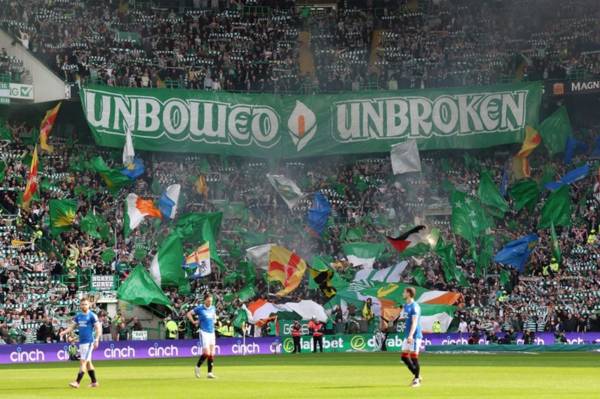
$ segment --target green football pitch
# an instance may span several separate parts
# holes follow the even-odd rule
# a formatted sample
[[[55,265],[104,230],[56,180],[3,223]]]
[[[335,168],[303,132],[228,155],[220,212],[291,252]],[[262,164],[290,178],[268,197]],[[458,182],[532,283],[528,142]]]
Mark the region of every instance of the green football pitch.
[[[54,364],[0,366],[0,398],[156,398],[160,399],[191,398],[255,398],[259,399],[304,398],[474,398],[562,398],[600,398],[600,353],[490,354],[425,354],[421,357],[423,384],[420,388],[409,388],[410,376],[396,353],[318,354],[218,358],[215,363],[216,380],[206,380],[206,367],[202,369],[203,379],[195,379],[193,371],[194,359],[160,359],[132,361],[105,361],[96,363],[97,373],[101,386],[96,389],[87,388],[90,379],[86,376],[78,391],[67,387],[68,382],[74,379],[77,369],[77,362]]]

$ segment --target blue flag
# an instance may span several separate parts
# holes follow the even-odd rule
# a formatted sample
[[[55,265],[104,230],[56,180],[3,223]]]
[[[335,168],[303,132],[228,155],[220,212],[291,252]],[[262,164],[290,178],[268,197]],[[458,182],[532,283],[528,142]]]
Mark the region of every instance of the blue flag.
[[[574,154],[579,153],[586,152],[588,148],[587,144],[574,138],[573,136],[569,136],[566,143],[565,150],[564,160],[565,164],[571,164]]]
[[[141,176],[144,173],[145,169],[143,162],[140,158],[135,158],[133,163],[132,163],[125,168],[123,168],[120,173],[128,177],[132,180],[134,180]]]
[[[331,206],[325,196],[320,192],[316,192],[314,199],[313,207],[308,211],[307,220],[308,225],[311,230],[317,235],[321,236],[326,225],[328,219],[331,212]]]
[[[545,184],[545,188],[549,190],[554,191],[558,189],[564,185],[568,185],[573,183],[584,178],[588,175],[590,171],[590,167],[588,164],[584,164],[584,165],[578,168],[572,170],[566,173],[559,181],[555,182],[550,182]]]
[[[538,240],[538,236],[534,234],[530,234],[508,243],[495,255],[494,260],[495,262],[500,263],[514,267],[522,273],[524,271],[524,267],[531,253],[532,248]]]

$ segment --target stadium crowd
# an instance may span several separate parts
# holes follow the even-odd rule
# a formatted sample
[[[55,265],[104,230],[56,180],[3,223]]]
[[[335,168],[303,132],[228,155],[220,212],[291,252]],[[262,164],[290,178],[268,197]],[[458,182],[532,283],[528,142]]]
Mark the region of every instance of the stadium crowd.
[[[549,269],[552,257],[548,230],[536,229],[540,203],[532,213],[510,211],[493,229],[495,251],[509,240],[535,231],[541,237],[523,274],[511,271],[510,281],[502,281],[500,271],[511,269],[493,262],[482,278],[477,276],[468,243],[451,232],[448,213],[424,217],[427,210],[448,208],[449,184],[469,193],[476,193],[480,169],[489,169],[499,184],[507,157],[504,148],[459,157],[450,153],[424,154],[422,174],[393,176],[387,155],[355,160],[347,157],[287,162],[272,166],[263,161],[195,155],[143,154],[146,173],[131,186],[114,195],[107,191],[98,175],[86,167],[86,161],[99,154],[119,166],[120,154],[68,139],[53,138],[55,153],[41,156],[40,192],[29,213],[18,208],[29,165],[29,126],[8,123],[13,140],[2,142],[4,174],[0,189],[2,252],[0,259],[0,332],[3,342],[51,341],[76,307],[81,295],[97,295],[91,287],[91,275],[112,275],[122,282],[135,265],[149,266],[157,243],[169,228],[167,224],[146,222],[128,238],[122,237],[123,199],[128,192],[155,199],[165,186],[180,182],[185,200],[180,211],[224,211],[224,219],[217,246],[225,267],[215,267],[209,278],[192,281],[192,296],[181,295],[174,289],[165,290],[175,306],[165,320],[179,323],[180,337],[191,334],[184,322],[184,313],[207,288],[216,294],[220,320],[230,325],[241,305],[238,294],[248,283],[248,276],[240,271],[245,248],[267,242],[279,243],[309,260],[314,253],[332,256],[341,276],[351,282],[356,269],[350,266],[340,248],[351,230],[359,232],[358,240],[381,242],[384,234],[396,234],[400,228],[420,221],[439,228],[444,239],[455,243],[457,263],[467,278],[467,284],[445,280],[437,255],[411,258],[402,279],[413,282],[411,270],[424,268],[427,288],[463,293],[452,329],[468,334],[507,331],[599,331],[600,306],[600,241],[593,235],[600,222],[600,181],[592,188],[592,177],[572,185],[573,227],[558,229],[563,260],[557,269]],[[335,209],[323,240],[316,239],[305,232],[305,215],[312,202],[309,198],[290,211],[265,178],[267,172],[278,172],[295,180],[307,192],[322,191]],[[79,205],[74,229],[54,238],[48,230],[48,200],[54,198],[76,198]],[[141,326],[139,320],[111,319],[100,310],[105,338],[122,339]],[[94,238],[80,229],[83,215],[98,214],[113,225],[110,237]],[[567,166],[539,151],[532,159],[533,177],[538,179],[551,167],[553,180],[564,173]],[[310,289],[306,281],[286,298],[285,302],[310,298],[324,305],[326,299],[318,289]],[[274,288],[259,271],[249,300],[260,297],[273,301]],[[373,267],[382,268],[397,263],[396,253],[389,247]],[[353,318],[361,318],[360,309],[357,316],[345,311],[337,322],[350,325]],[[205,175],[208,192],[198,192],[197,178]],[[258,334],[274,334],[273,328],[264,327]],[[594,138],[590,131],[580,133],[590,141]],[[585,160],[585,155],[579,155],[575,162]]]
[[[496,1],[490,0],[358,1],[338,1],[335,8],[303,8],[294,1],[238,0],[214,2],[194,1],[186,8],[153,7],[121,1],[63,1],[29,0],[23,1],[1,0],[0,24],[68,82],[83,83],[94,82],[117,86],[144,87],[180,87],[196,89],[274,92],[325,91],[438,87],[490,84],[513,81],[515,76],[531,80],[594,77],[600,72],[600,9],[594,0],[557,1],[527,0]],[[308,33],[309,56],[301,56],[303,44],[302,32]]]

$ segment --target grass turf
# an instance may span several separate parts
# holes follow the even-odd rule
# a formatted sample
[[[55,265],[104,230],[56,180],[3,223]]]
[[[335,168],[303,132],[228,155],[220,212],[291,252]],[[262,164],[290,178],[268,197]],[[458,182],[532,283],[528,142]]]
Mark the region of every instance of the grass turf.
[[[96,362],[97,374],[101,387],[94,390],[87,387],[90,378],[86,375],[79,390],[69,389],[66,384],[75,378],[77,362],[33,365],[20,364],[0,366],[0,398],[169,398],[243,398],[247,399],[338,398],[493,398],[595,398],[600,396],[600,353],[489,354],[424,354],[421,358],[423,385],[417,389],[409,388],[410,376],[396,353],[314,354],[217,358],[215,365],[216,380],[206,380],[206,365],[202,369],[203,379],[194,379],[193,368],[196,359],[163,359]]]

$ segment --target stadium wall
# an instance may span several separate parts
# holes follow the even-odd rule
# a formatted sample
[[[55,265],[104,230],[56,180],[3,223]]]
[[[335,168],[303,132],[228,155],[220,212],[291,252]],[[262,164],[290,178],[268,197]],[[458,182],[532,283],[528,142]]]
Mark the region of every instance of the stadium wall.
[[[423,341],[423,349],[432,352],[493,352],[516,351],[522,352],[557,351],[600,351],[600,333],[566,333],[567,343],[555,345],[553,333],[541,333],[536,336],[534,345],[523,345],[521,336],[517,336],[517,344],[513,345],[490,344],[482,338],[477,345],[467,345],[469,335],[453,334],[426,334]],[[94,360],[119,360],[161,358],[195,357],[201,353],[197,340],[149,340],[147,341],[131,341],[101,342],[99,347],[94,353]],[[217,355],[222,356],[247,355],[263,355],[289,353],[293,350],[292,337],[262,337],[258,338],[222,338],[217,339]],[[69,360],[68,349],[70,345],[62,344],[42,344],[0,345],[0,364],[57,362]],[[381,339],[374,335],[361,334],[363,335],[333,335],[324,337],[324,352],[371,352],[380,350]],[[399,352],[403,341],[400,334],[389,335],[386,341],[387,350],[391,352]],[[307,353],[311,348],[311,338],[306,336],[302,338],[302,350]]]
[[[39,60],[28,51],[21,43],[6,32],[0,28],[0,48],[5,48],[8,54],[22,60],[24,66],[31,74],[34,91],[33,103],[40,103],[65,99],[67,90],[63,79],[56,75]]]

